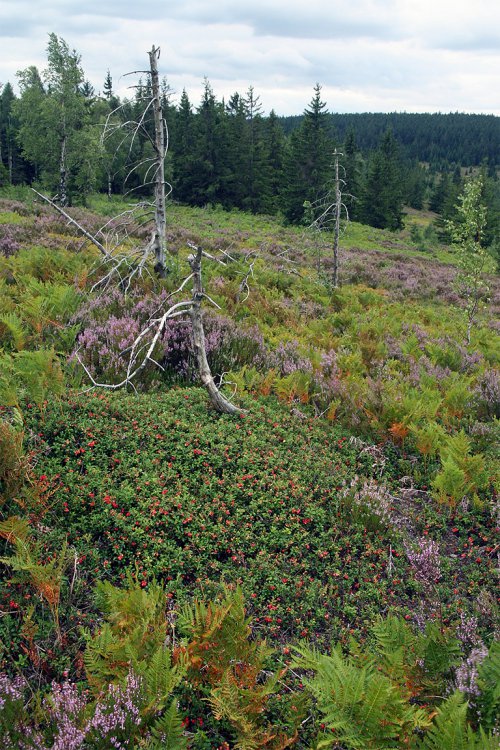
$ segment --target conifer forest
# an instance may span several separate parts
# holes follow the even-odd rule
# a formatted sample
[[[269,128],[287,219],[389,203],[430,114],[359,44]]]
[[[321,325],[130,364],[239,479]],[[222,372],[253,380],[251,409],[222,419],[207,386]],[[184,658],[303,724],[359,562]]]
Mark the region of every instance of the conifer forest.
[[[200,102],[168,85],[168,59],[153,45],[126,98],[117,94],[110,72],[103,70],[101,91],[88,83],[80,56],[62,37],[50,33],[43,70],[30,65],[0,87],[0,746],[6,750],[381,750],[492,750],[499,747],[500,673],[498,574],[500,391],[500,118],[492,115],[387,113],[339,114],[316,83],[300,117],[265,112],[254,86],[221,100],[206,78]]]

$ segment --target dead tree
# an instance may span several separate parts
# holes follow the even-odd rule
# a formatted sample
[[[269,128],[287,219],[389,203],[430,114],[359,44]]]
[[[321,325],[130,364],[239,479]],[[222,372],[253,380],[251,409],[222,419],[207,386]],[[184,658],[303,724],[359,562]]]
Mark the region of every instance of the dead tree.
[[[155,229],[152,241],[152,249],[155,255],[155,271],[162,279],[166,274],[166,203],[164,163],[168,147],[168,132],[166,122],[163,116],[160,94],[160,89],[158,69],[158,62],[160,55],[160,48],[153,47],[149,53],[152,91],[152,103],[154,114],[155,137],[154,146],[155,157],[154,180],[155,206]]]
[[[146,74],[151,78],[151,93],[145,100],[142,112],[137,120],[128,120],[124,122],[117,122],[115,118],[124,105],[113,110],[106,119],[101,139],[103,143],[118,133],[123,133],[116,150],[128,146],[129,155],[139,134],[151,145],[152,155],[144,158],[130,168],[125,178],[125,184],[138,169],[144,169],[144,178],[139,188],[151,187],[154,195],[153,201],[141,201],[133,205],[127,213],[128,222],[123,221],[121,226],[124,231],[137,216],[151,218],[153,226],[150,241],[144,248],[139,263],[139,272],[144,271],[146,260],[151,253],[155,258],[154,271],[159,278],[165,278],[167,274],[166,209],[167,198],[173,187],[165,180],[165,161],[169,146],[168,128],[162,109],[158,63],[161,48],[153,46],[148,54],[150,66],[148,70],[133,71],[125,75]],[[154,136],[149,132],[147,124],[152,113]],[[132,188],[127,195],[138,188]],[[124,259],[120,257],[120,266]]]
[[[149,54],[150,71],[133,71],[147,73],[151,76],[151,96],[146,103],[142,115],[138,120],[114,125],[108,117],[105,134],[124,127],[132,133],[132,144],[139,131],[144,133],[153,147],[153,156],[145,158],[139,165],[135,165],[129,173],[141,166],[146,166],[146,176],[142,186],[154,185],[154,201],[140,203],[107,222],[95,236],[86,230],[63,209],[47,197],[37,193],[74,226],[97,248],[104,258],[98,270],[102,274],[91,288],[91,292],[101,291],[116,283],[125,295],[131,287],[132,281],[148,271],[148,261],[152,255],[156,275],[161,278],[166,277],[166,198],[164,164],[168,146],[168,129],[162,112],[158,71],[159,48],[154,46]],[[76,352],[76,355],[93,386],[114,389],[129,385],[134,387],[134,381],[149,363],[162,367],[154,358],[155,350],[168,321],[183,315],[191,320],[192,340],[200,380],[207,390],[212,404],[217,411],[230,414],[238,414],[243,411],[235,406],[221,393],[214,380],[207,360],[203,323],[202,302],[204,298],[215,304],[202,289],[202,259],[204,255],[225,265],[224,260],[215,258],[194,245],[189,245],[194,252],[187,258],[191,271],[175,292],[169,295],[164,305],[165,311],[149,321],[124,354],[128,354],[127,370],[122,381],[116,384],[98,383]],[[151,239],[145,247],[127,253],[117,249],[128,233],[129,224],[139,216],[145,217],[154,216],[154,223]],[[149,134],[145,126],[146,115],[152,108],[154,116],[154,140]],[[193,281],[191,298],[175,301],[176,297],[183,292],[189,281]],[[248,290],[248,275],[244,282]]]
[[[193,281],[193,288],[191,306],[188,311],[192,325],[192,341],[197,363],[200,380],[207,390],[211,401],[216,410],[222,413],[235,414],[243,412],[225,398],[215,384],[208,362],[206,354],[204,330],[203,326],[201,302],[204,297],[210,298],[204,293],[202,283],[201,264],[203,252],[200,248],[192,248],[196,251],[187,258],[192,271]]]
[[[310,204],[309,209],[317,217],[310,223],[309,228],[318,232],[333,231],[333,263],[331,277],[331,283],[334,288],[338,288],[339,258],[339,243],[343,220],[345,225],[349,220],[348,208],[343,201],[343,194],[342,189],[346,182],[340,176],[340,170],[344,168],[339,164],[339,159],[343,154],[335,149],[333,153],[333,185],[322,198],[315,202]],[[318,266],[320,271],[320,258],[318,258]],[[344,213],[344,219],[341,218]]]
[[[207,254],[200,247],[189,245],[194,252],[187,257],[191,271],[176,291],[169,295],[164,305],[167,309],[159,316],[151,319],[139,334],[126,352],[128,356],[126,374],[120,382],[115,384],[98,383],[77,353],[76,355],[93,386],[116,390],[128,385],[134,387],[134,382],[149,362],[163,370],[163,366],[155,359],[155,349],[166,326],[168,320],[187,315],[191,322],[192,343],[199,375],[201,382],[206,389],[212,404],[218,412],[236,415],[244,412],[225,397],[215,383],[207,358],[203,322],[202,302],[204,297],[217,307],[216,303],[204,292],[202,280],[202,257],[205,256],[226,265],[223,261]],[[192,281],[192,293],[190,298],[175,302],[175,297],[183,292],[189,281]]]

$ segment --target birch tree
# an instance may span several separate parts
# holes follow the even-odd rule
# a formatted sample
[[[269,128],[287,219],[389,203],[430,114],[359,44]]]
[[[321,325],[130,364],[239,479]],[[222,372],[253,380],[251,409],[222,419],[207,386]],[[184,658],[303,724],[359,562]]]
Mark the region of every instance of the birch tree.
[[[459,271],[457,278],[457,284],[459,291],[465,302],[466,326],[466,342],[470,344],[471,332],[476,320],[481,304],[489,292],[487,283],[483,276],[487,253],[483,245],[484,235],[486,224],[486,208],[481,201],[483,183],[480,177],[466,182],[463,192],[459,197],[456,207],[457,213],[457,219],[446,223],[457,251],[457,256]]]
[[[80,55],[69,47],[63,39],[52,33],[49,38],[47,53],[48,66],[41,77],[34,66],[18,73],[21,97],[15,104],[15,112],[19,120],[19,138],[25,158],[36,166],[38,175],[62,207],[69,204],[71,187],[81,193],[86,193],[93,189],[98,159],[98,144],[90,120],[90,114],[83,91],[85,82]]]

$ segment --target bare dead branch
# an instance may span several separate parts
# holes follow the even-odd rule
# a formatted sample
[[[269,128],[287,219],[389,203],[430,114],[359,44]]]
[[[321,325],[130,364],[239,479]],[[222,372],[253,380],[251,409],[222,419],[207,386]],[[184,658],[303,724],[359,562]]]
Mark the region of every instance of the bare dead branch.
[[[248,272],[245,275],[241,283],[240,284],[236,298],[238,302],[245,302],[248,298],[250,294],[250,290],[248,280],[251,276],[253,279],[253,271],[255,260],[250,264]],[[244,299],[240,299],[240,295],[246,292]]]
[[[68,222],[78,228],[79,231],[93,244],[94,244],[105,257],[109,257],[109,254],[103,245],[92,235],[86,230],[74,219],[65,211],[53,201],[33,188],[31,188],[35,194],[48,203],[58,212],[67,219]]]
[[[234,415],[244,412],[226,399],[215,384],[206,356],[205,341],[202,318],[201,301],[204,295],[202,284],[201,268],[202,254],[201,248],[197,248],[196,253],[189,256],[188,261],[193,274],[193,282],[192,303],[189,313],[191,320],[193,345],[197,361],[200,379],[207,390],[211,401],[216,410],[222,413]]]

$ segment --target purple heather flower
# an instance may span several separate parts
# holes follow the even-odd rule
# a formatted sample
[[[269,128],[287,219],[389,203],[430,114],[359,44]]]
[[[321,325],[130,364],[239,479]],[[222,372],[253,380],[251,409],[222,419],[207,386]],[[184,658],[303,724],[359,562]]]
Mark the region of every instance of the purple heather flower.
[[[418,547],[405,546],[405,550],[416,581],[418,581],[426,586],[436,583],[441,578],[441,572],[439,550],[439,544],[428,537],[422,537],[418,542]]]
[[[455,683],[458,690],[465,693],[470,696],[477,696],[480,692],[477,682],[478,672],[478,667],[484,660],[488,654],[488,650],[484,644],[480,641],[478,646],[471,651],[469,655],[456,670],[455,677]]]

